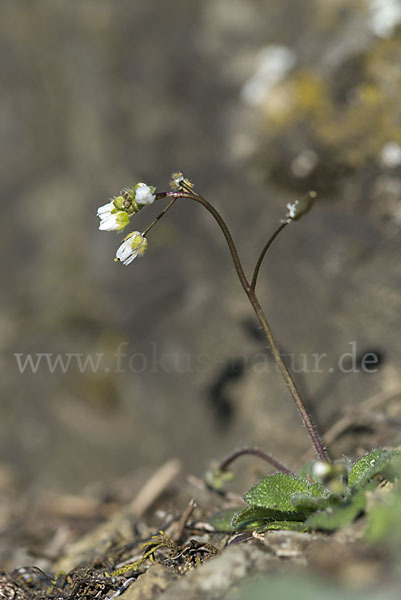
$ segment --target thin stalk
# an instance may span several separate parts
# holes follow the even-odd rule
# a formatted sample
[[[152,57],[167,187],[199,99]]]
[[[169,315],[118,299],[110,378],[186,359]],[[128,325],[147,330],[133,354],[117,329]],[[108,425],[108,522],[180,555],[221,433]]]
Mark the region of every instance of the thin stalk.
[[[216,221],[223,233],[227,242],[234,264],[236,271],[242,286],[253,308],[258,319],[270,350],[278,366],[296,406],[301,419],[305,426],[310,437],[316,452],[320,460],[327,462],[329,458],[318,433],[308,413],[298,390],[292,376],[280,355],[280,351],[272,333],[265,314],[259,302],[255,292],[245,275],[237,250],[230,231],[220,214],[208,201],[190,188],[187,192],[182,191],[178,192],[168,192],[158,197],[185,198],[189,198],[200,203],[209,211]],[[273,241],[277,236],[273,236]],[[268,244],[271,244],[270,239]]]
[[[161,212],[154,220],[145,230],[142,235],[145,237],[149,232],[157,223],[167,212],[173,205],[176,201],[178,199],[174,197],[171,200]]]
[[[274,241],[283,230],[289,223],[291,221],[283,221],[266,243],[260,254],[254,270],[252,279],[251,284],[251,288],[253,291],[255,290],[258,276],[261,265],[266,254],[269,249]]]
[[[256,456],[260,458],[271,465],[279,471],[288,474],[293,474],[290,470],[270,455],[258,448],[247,447],[235,451],[230,454],[219,466],[219,471],[223,472],[226,471],[232,462],[241,456],[246,455],[252,455]]]
[[[249,283],[247,279],[234,242],[231,233],[222,217],[214,207],[205,199],[195,192],[192,191],[187,193],[183,192],[167,192],[164,196],[175,198],[189,198],[198,202],[201,204],[210,212],[217,222],[226,240],[233,260],[236,271],[242,285],[242,286],[246,292],[250,288]]]
[[[318,432],[309,415],[293,378],[282,358],[280,352],[269,325],[265,314],[258,300],[254,290],[250,289],[247,294],[261,326],[269,347],[284,379],[287,386],[294,401],[299,414],[306,428],[318,456],[321,461],[328,462],[329,458]]]

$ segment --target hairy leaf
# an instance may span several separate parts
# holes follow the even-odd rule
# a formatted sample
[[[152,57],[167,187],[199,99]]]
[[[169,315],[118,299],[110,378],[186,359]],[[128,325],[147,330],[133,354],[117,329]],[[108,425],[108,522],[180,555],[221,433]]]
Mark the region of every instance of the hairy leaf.
[[[274,521],[273,523],[268,523],[257,529],[258,533],[262,533],[266,531],[273,530],[287,530],[303,532],[307,531],[307,527],[303,521]]]
[[[312,497],[307,495],[301,494],[295,494],[291,496],[291,502],[298,510],[302,510],[310,512],[313,511],[326,509],[328,506],[337,504],[341,501],[341,497],[336,494],[331,494],[328,492],[325,496],[319,497]]]
[[[394,479],[401,479],[401,449],[391,450],[391,458],[389,463],[384,468],[382,473],[384,478],[390,481],[394,481]]]
[[[370,452],[362,457],[353,464],[348,475],[348,486],[352,488],[356,486],[359,486],[366,482],[375,475],[383,471],[390,462],[391,457],[391,453],[382,449],[377,449],[371,452]]]
[[[267,523],[278,521],[285,521],[290,520],[294,517],[294,513],[291,513],[268,509],[251,506],[233,516],[232,523],[236,530],[243,529],[250,530],[254,530]],[[301,518],[305,515],[301,515],[297,518]]]
[[[327,491],[325,487],[318,483],[310,484],[306,479],[283,473],[277,473],[268,476],[259,481],[254,487],[249,490],[245,497],[246,502],[252,506],[257,507],[271,509],[284,512],[297,512],[298,510],[291,500],[292,495],[300,495],[310,497],[325,497]]]

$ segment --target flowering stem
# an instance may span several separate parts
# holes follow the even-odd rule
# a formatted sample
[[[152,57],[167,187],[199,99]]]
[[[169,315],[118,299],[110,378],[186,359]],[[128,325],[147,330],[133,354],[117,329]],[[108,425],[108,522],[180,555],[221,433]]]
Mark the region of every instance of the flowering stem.
[[[309,415],[293,378],[282,358],[280,352],[269,325],[263,310],[258,300],[254,290],[250,288],[247,292],[248,297],[258,318],[269,347],[284,379],[297,408],[299,414],[307,430],[317,454],[320,460],[327,462],[329,459],[318,432]]]
[[[243,288],[253,308],[258,319],[270,350],[278,366],[296,406],[301,419],[307,430],[319,459],[325,462],[329,461],[328,455],[324,447],[316,428],[309,415],[293,378],[282,358],[277,344],[274,338],[265,314],[260,304],[255,292],[254,285],[249,283],[244,272],[237,250],[230,231],[220,214],[207,200],[191,189],[184,191],[161,193],[157,197],[184,198],[189,198],[202,204],[212,215],[215,219],[223,233],[227,242],[234,264],[237,273]],[[284,227],[286,223],[280,226],[267,243],[260,256],[255,269],[252,283],[256,285],[257,276],[263,258],[271,244]]]
[[[227,470],[230,464],[235,460],[241,456],[246,455],[253,455],[258,457],[272,465],[273,467],[282,472],[288,474],[293,474],[290,470],[270,455],[258,448],[253,448],[247,447],[235,451],[230,454],[219,466],[219,471],[223,472]]]
[[[168,192],[162,195],[169,197],[178,198],[189,198],[198,202],[201,204],[210,212],[217,222],[223,233],[227,242],[234,264],[237,273],[241,283],[246,292],[249,288],[249,283],[245,275],[237,250],[231,234],[224,220],[215,208],[205,199],[195,192],[192,191],[187,193],[183,192]]]
[[[256,287],[257,280],[260,268],[264,258],[267,252],[274,241],[283,230],[289,223],[291,221],[283,221],[278,228],[269,239],[266,243],[259,257],[255,267],[251,283],[251,289],[254,291]]]

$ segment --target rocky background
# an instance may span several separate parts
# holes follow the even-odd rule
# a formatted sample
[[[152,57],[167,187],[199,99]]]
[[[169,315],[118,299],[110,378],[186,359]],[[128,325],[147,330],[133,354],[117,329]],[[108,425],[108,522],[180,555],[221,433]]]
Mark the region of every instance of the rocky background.
[[[298,371],[303,366],[301,354],[327,353],[321,372],[297,373],[296,378],[320,427],[326,432],[348,407],[355,408],[376,394],[398,394],[373,434],[366,423],[336,441],[332,454],[357,454],[376,444],[396,444],[399,440],[401,281],[401,107],[401,10],[398,2],[291,0],[118,1],[2,0],[0,8],[0,64],[3,85],[0,99],[1,249],[0,376],[1,404],[0,437],[2,495],[28,493],[40,489],[78,493],[156,468],[170,456],[183,460],[184,470],[201,474],[211,460],[245,444],[260,445],[295,468],[310,445],[288,394],[267,353],[269,373],[254,366],[265,350],[253,314],[236,278],[224,240],[207,212],[182,200],[150,235],[147,256],[126,268],[112,261],[120,239],[116,234],[99,232],[95,210],[124,186],[142,180],[166,189],[171,171],[181,169],[228,220],[249,273],[264,242],[285,213],[285,206],[313,188],[320,194],[316,207],[304,220],[289,227],[274,246],[262,269],[258,289],[283,352],[295,354]],[[52,374],[43,362],[36,372],[19,370],[15,354],[102,354],[101,369],[80,371],[74,361],[64,374],[58,367]],[[336,366],[339,356],[351,350],[355,341],[358,373],[342,373]],[[360,369],[360,359],[368,351],[379,358],[378,371],[368,374]],[[154,206],[136,217],[138,229],[144,228],[159,209]],[[121,345],[127,356],[119,370],[115,355]]]

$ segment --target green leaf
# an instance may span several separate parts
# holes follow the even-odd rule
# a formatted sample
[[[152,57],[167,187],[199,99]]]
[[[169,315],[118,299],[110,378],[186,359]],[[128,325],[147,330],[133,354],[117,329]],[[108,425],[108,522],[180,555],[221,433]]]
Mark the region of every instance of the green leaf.
[[[391,450],[391,458],[389,463],[385,467],[382,472],[384,478],[390,481],[394,481],[394,479],[401,479],[401,449]]]
[[[275,521],[271,523],[268,523],[257,529],[257,533],[262,533],[266,531],[273,530],[287,530],[303,532],[307,531],[307,527],[303,521]]]
[[[338,504],[342,499],[339,495],[335,494],[331,494],[327,491],[327,495],[323,497],[312,497],[307,495],[301,494],[295,494],[291,496],[291,501],[295,507],[299,510],[303,510],[309,512],[326,509],[330,505]]]
[[[310,484],[306,479],[283,473],[278,473],[268,476],[259,481],[254,487],[249,490],[245,497],[246,502],[252,506],[286,512],[298,512],[297,508],[293,503],[291,499],[292,495],[300,495],[310,497],[324,497],[327,493],[326,488],[319,483]]]
[[[226,532],[232,532],[237,530],[238,528],[235,527],[232,522],[234,516],[239,514],[243,507],[234,507],[236,508],[223,509],[216,512],[209,518],[209,522],[217,531]]]
[[[232,524],[236,530],[243,529],[250,530],[254,530],[263,525],[272,522],[280,520],[280,521],[289,520],[295,514],[280,511],[251,506],[250,506],[233,516],[232,520]]]
[[[361,490],[342,503],[335,506],[330,506],[324,511],[319,511],[313,514],[306,520],[305,525],[308,529],[315,530],[336,530],[352,523],[364,509],[366,505],[366,500],[365,490]]]
[[[382,449],[377,449],[365,455],[355,462],[351,468],[348,475],[348,486],[351,487],[359,486],[366,482],[375,475],[381,472],[390,463],[391,453]]]

